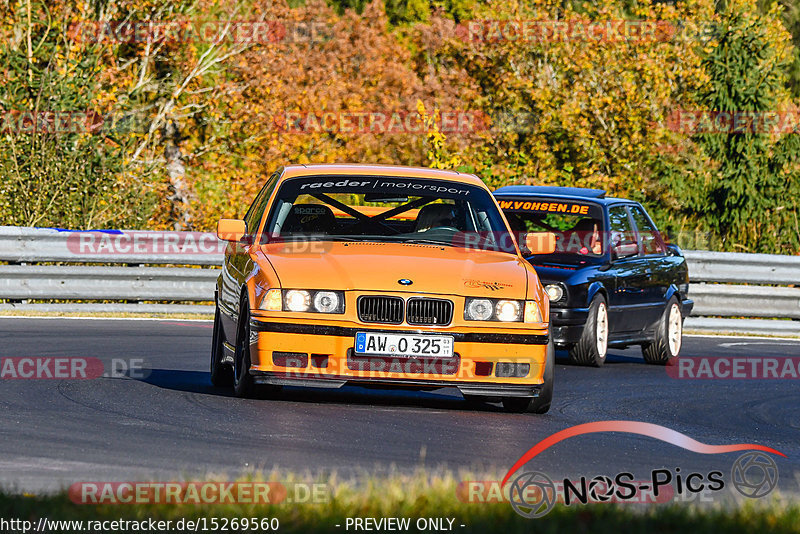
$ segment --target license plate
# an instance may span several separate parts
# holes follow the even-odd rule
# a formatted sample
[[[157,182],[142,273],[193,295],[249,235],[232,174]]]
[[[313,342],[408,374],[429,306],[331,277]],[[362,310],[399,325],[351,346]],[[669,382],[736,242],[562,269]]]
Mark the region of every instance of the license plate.
[[[453,357],[453,336],[447,336],[403,334],[396,334],[365,332],[357,332],[355,338],[355,346],[354,353],[359,354],[396,356],[401,357]]]

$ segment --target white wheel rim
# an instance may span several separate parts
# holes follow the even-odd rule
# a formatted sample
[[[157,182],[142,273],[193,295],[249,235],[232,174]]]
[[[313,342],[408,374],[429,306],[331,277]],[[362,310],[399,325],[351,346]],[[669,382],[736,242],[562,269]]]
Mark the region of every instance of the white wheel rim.
[[[669,349],[672,356],[676,356],[680,351],[682,340],[682,321],[680,309],[674,302],[670,308],[668,320],[668,339]]]
[[[600,303],[597,312],[596,321],[596,347],[598,355],[601,359],[605,357],[607,351],[608,333],[608,320],[606,307],[604,303]]]

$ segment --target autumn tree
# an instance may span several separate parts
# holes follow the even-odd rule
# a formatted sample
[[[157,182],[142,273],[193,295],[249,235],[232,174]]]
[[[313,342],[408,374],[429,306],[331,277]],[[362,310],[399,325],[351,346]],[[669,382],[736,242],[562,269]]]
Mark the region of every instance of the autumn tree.
[[[778,112],[793,112],[787,91],[788,76],[785,68],[792,56],[790,36],[782,26],[780,8],[776,3],[763,15],[753,0],[730,0],[713,27],[711,49],[702,62],[710,81],[699,97],[700,109],[714,125],[707,130],[699,123],[695,140],[710,160],[711,172],[707,174],[687,173],[674,183],[677,193],[686,199],[682,212],[690,212],[709,227],[721,241],[718,246],[730,250],[754,252],[798,251],[797,212],[797,199],[800,192],[800,144],[795,133],[771,129],[765,118]],[[719,129],[720,121],[712,119],[720,113],[748,118],[748,126]]]

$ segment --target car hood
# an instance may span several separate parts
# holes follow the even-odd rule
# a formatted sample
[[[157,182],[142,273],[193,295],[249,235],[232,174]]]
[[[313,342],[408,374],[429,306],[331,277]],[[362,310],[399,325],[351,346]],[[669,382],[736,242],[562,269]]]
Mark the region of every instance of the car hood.
[[[445,246],[375,242],[316,242],[302,244],[312,251],[292,251],[290,245],[281,243],[261,245],[256,254],[256,261],[270,263],[275,270],[283,288],[296,288],[430,293],[469,296],[488,296],[522,299],[526,298],[527,284],[527,271],[521,259],[511,254],[488,251],[477,251]],[[400,285],[400,279],[412,280],[411,285]]]
[[[585,266],[579,266],[563,264],[536,262],[531,262],[542,284],[545,285],[549,283],[561,282],[568,283],[569,278],[570,279],[578,272],[591,267]]]

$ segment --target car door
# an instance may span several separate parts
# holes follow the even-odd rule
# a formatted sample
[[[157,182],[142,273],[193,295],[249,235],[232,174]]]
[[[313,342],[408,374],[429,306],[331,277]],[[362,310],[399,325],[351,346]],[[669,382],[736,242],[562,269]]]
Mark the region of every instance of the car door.
[[[609,230],[612,268],[615,277],[613,291],[610,292],[608,305],[611,334],[630,333],[639,331],[645,328],[647,321],[641,314],[642,309],[648,307],[647,298],[645,293],[650,273],[646,260],[641,256],[634,225],[625,203],[609,207]]]
[[[645,283],[644,291],[645,305],[642,309],[642,313],[645,320],[646,326],[651,326],[659,320],[666,304],[666,295],[671,283],[671,263],[666,254],[666,247],[658,232],[656,227],[643,208],[637,205],[630,205],[628,208],[636,228],[640,254],[645,262],[650,273]]]

